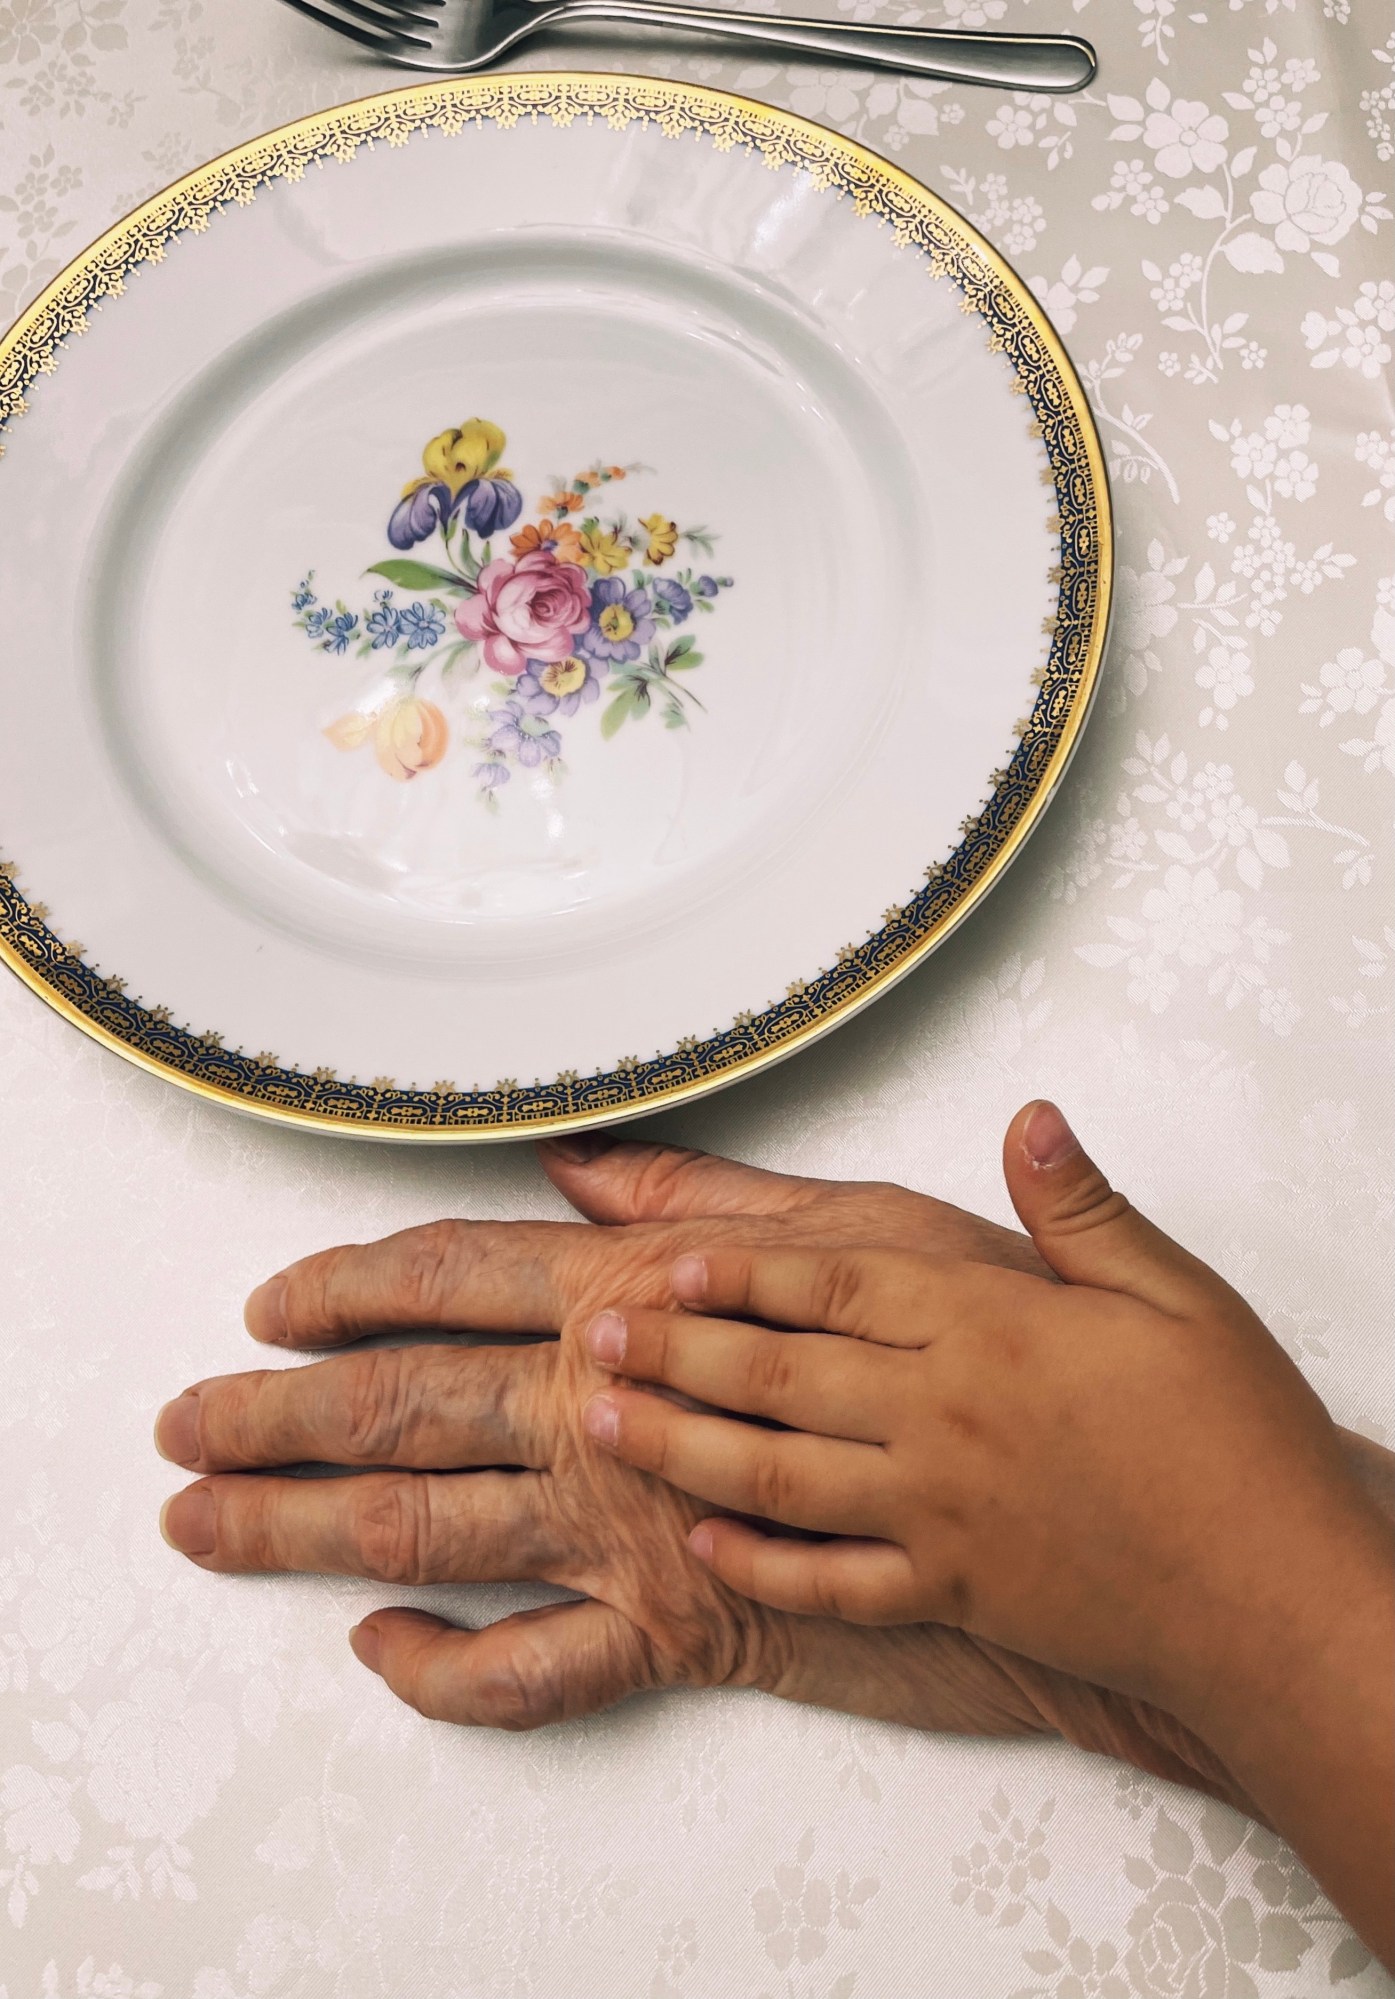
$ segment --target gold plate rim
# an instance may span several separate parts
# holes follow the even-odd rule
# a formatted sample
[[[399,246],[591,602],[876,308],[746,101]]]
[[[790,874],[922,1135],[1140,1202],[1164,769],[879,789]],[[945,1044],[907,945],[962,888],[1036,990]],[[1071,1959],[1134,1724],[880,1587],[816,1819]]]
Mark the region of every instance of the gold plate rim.
[[[1071,449],[1046,430],[1063,542],[1062,604],[1069,584],[1084,586],[1083,616],[1048,620],[1053,652],[1017,755],[947,864],[926,870],[929,884],[906,909],[894,911],[847,962],[883,946],[886,961],[836,989],[846,963],[703,1042],[591,1077],[483,1090],[400,1090],[387,1078],[369,1086],[284,1068],[171,1024],[166,1010],[127,999],[121,981],[101,976],[47,927],[44,911],[19,892],[17,863],[0,859],[0,959],[63,1018],[134,1065],[207,1099],[284,1126],[360,1138],[447,1144],[541,1137],[638,1116],[693,1100],[797,1053],[865,1008],[945,941],[999,880],[1043,815],[1078,744],[1098,683],[1113,594],[1112,510],[1104,454],[1082,385],[1050,320],[1010,263],[943,198],[867,147],[793,113],[710,86],[607,71],[506,72],[414,84],[313,113],[244,142],[176,180],[102,233],[52,280],[0,339],[0,448],[35,376],[53,371],[62,342],[85,325],[89,305],[120,293],[127,273],[163,255],[165,244],[278,179],[300,178],[307,163],[346,160],[378,139],[398,145],[423,128],[456,132],[471,124],[604,118],[614,129],[642,121],[673,137],[697,131],[723,150],[739,145],[798,168],[924,253],[934,275],[949,275],[1003,343],[1005,322],[1036,340],[1032,381],[1015,359],[1017,382],[1041,418],[1048,388],[1064,392],[1056,414]],[[1092,530],[1078,576],[1064,577],[1065,539],[1077,517]],[[1044,753],[1023,797],[1013,793],[1013,774],[1031,746]],[[974,839],[992,841],[981,868],[973,866]],[[1067,469],[1084,475],[1083,495],[1060,476]]]

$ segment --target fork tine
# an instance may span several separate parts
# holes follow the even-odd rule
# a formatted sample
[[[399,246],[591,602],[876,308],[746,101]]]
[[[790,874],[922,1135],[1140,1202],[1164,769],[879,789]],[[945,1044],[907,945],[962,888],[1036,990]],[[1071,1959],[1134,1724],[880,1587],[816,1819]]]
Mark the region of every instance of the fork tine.
[[[390,31],[370,32],[326,11],[307,0],[283,0],[284,4],[317,23],[353,40],[378,55],[392,56],[406,49],[430,49],[431,44],[418,38]]]
[[[434,15],[416,11],[415,5],[401,4],[401,0],[370,0],[370,4],[362,4],[362,0],[331,0],[331,4],[340,12],[382,32],[396,33],[406,26],[417,26],[430,29],[438,27],[439,23]]]

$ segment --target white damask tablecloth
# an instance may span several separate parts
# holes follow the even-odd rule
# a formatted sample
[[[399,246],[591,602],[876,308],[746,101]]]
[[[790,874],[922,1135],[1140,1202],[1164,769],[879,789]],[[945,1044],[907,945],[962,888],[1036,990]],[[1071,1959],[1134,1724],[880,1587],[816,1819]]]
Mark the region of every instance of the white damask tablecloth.
[[[217,1580],[176,1560],[155,1533],[171,1478],[149,1446],[154,1407],[189,1380],[249,1363],[238,1308],[249,1283],[307,1249],[448,1213],[536,1217],[560,1212],[525,1147],[425,1154],[264,1129],[188,1098],[94,1047],[8,978],[2,981],[5,1266],[0,1478],[0,1994],[5,1999],[936,1999],[1284,1999],[1393,1990],[1282,1846],[1227,1811],[1057,1746],[940,1741],[743,1695],[671,1696],[528,1739],[452,1731],[420,1722],[350,1658],[344,1631],[382,1592],[340,1580]],[[1091,390],[1116,482],[1121,587],[1104,692],[1062,798],[992,903],[915,977],[816,1051],[663,1124],[689,1140],[807,1173],[897,1177],[1000,1215],[999,1131],[1021,1099],[1051,1092],[1142,1204],[1245,1288],[1343,1422],[1389,1442],[1391,1000],[1395,999],[1391,816],[1395,755],[1395,224],[1395,41],[1381,0],[1074,0],[954,0],[910,11],[853,0],[860,17],[1083,29],[1099,42],[1101,75],[1088,94],[1060,101],[602,43],[581,62],[715,80],[826,121],[900,160],[984,228],[1045,299]],[[396,81],[269,0],[0,0],[0,324],[115,216],[182,171],[263,127]],[[472,1619],[519,1602],[497,1589],[468,1602]]]

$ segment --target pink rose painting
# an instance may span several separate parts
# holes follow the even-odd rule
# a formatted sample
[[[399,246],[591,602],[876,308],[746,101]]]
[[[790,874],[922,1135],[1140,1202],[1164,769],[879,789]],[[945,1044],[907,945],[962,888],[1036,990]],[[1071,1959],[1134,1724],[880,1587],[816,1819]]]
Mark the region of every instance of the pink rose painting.
[[[666,732],[685,728],[705,709],[690,683],[705,661],[696,634],[733,582],[693,560],[713,556],[715,537],[703,526],[683,524],[657,507],[635,519],[613,507],[616,487],[650,468],[597,461],[569,480],[553,477],[499,556],[497,542],[524,514],[524,486],[500,464],[507,441],[502,427],[473,416],[430,439],[421,455],[423,474],[410,481],[389,515],[386,535],[394,553],[369,565],[366,574],[383,580],[362,608],[320,598],[310,569],[290,593],[294,623],[321,656],[352,660],[351,707],[330,719],[322,734],[335,751],[352,752],[372,744],[382,771],[403,785],[437,770],[462,746],[473,754],[469,769],[481,805],[495,813],[515,772],[562,779],[564,728],[594,709],[601,742],[658,715]]]
[[[591,593],[582,569],[559,562],[550,550],[537,550],[514,561],[497,558],[479,572],[476,594],[456,606],[455,622],[463,638],[481,641],[485,663],[493,670],[511,678],[523,672],[531,660],[554,663],[571,655],[577,635],[588,627],[591,617]]]

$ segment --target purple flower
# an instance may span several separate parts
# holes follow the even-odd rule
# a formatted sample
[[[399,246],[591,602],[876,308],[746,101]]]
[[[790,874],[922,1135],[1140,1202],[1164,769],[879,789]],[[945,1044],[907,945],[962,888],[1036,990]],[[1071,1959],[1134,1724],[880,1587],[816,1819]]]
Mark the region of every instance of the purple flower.
[[[483,478],[466,483],[455,504],[463,506],[465,520],[469,528],[484,538],[509,527],[517,520],[522,509],[522,496],[517,486],[506,478]]]
[[[560,662],[530,661],[528,667],[515,684],[516,693],[528,714],[542,718],[557,712],[566,717],[574,715],[581,705],[594,702],[600,696],[600,682],[590,660],[580,655]]]
[[[392,545],[403,550],[409,549],[435,532],[440,524],[451,516],[453,505],[449,489],[445,484],[422,481],[408,490],[392,512],[387,529],[388,538]]]
[[[503,756],[513,755],[522,767],[536,767],[544,757],[553,758],[561,755],[561,736],[555,730],[530,730],[527,726],[527,717],[524,702],[511,696],[501,706],[490,710],[490,719],[498,725],[487,740],[487,747]]]
[[[666,612],[674,625],[683,623],[693,610],[693,598],[688,589],[674,579],[657,579],[653,585],[653,595],[657,606]]]
[[[508,782],[511,774],[503,760],[493,759],[475,766],[472,773],[484,791],[488,792]]]
[[[645,591],[635,588],[627,591],[623,579],[613,577],[596,581],[592,588],[592,622],[579,641],[580,649],[594,659],[610,662],[627,662],[638,658],[643,648],[654,636],[655,629],[650,598]]]

